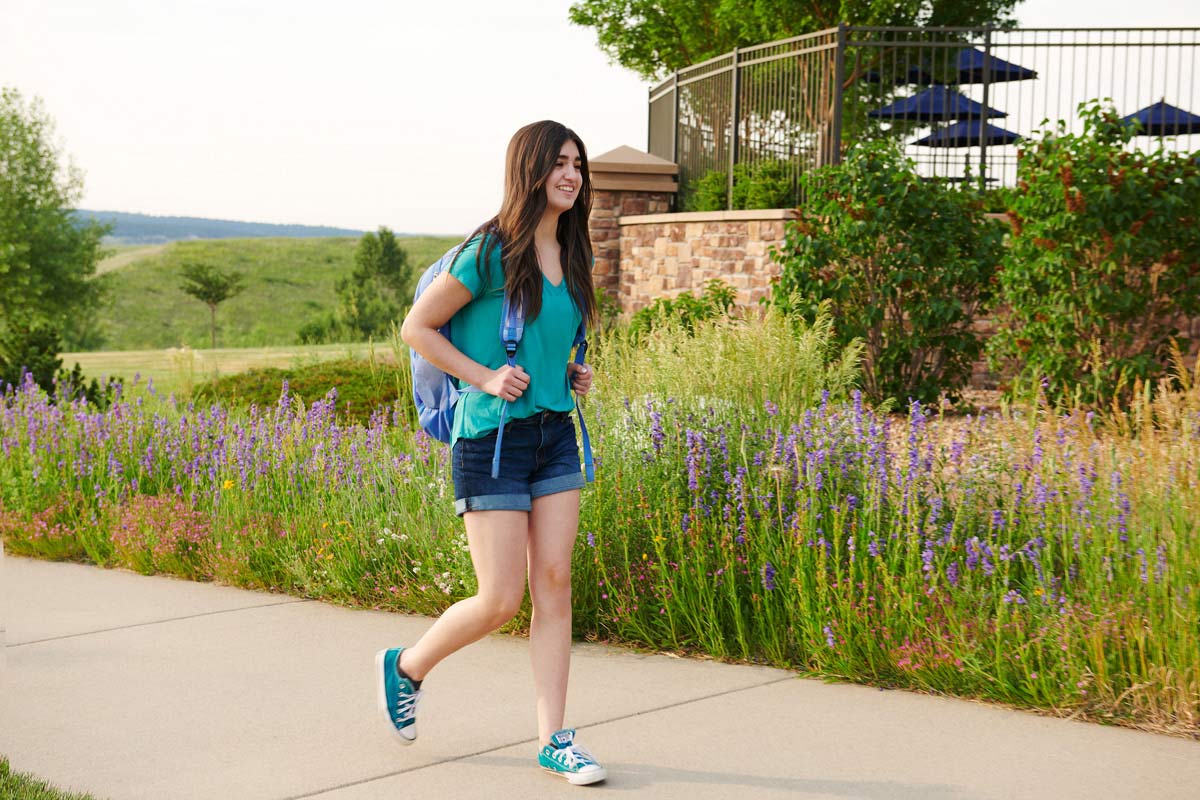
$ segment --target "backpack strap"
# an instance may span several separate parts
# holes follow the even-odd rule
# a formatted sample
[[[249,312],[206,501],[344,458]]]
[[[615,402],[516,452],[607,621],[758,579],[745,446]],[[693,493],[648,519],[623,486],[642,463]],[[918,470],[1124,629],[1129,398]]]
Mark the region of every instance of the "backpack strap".
[[[509,295],[505,293],[502,310],[499,335],[505,349],[507,362],[510,367],[516,367],[516,352],[524,330],[524,309],[518,304],[512,303]],[[498,478],[500,456],[508,403],[505,399],[501,407],[499,424],[492,463],[492,479]]]
[[[586,427],[585,418],[580,402],[579,395],[576,394],[575,403],[581,434],[584,457],[585,474],[587,482],[593,482],[595,478],[594,460],[588,432]],[[586,332],[586,321],[581,321],[573,343],[575,354],[574,362],[579,365],[584,365],[587,347]],[[569,392],[572,388],[569,374],[567,380]]]

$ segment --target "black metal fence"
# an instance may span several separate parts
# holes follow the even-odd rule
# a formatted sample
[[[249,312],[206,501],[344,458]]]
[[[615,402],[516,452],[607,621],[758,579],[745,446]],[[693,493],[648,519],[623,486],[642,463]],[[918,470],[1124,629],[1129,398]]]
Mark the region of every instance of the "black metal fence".
[[[1038,29],[896,28],[845,26],[736,51],[679,71],[649,92],[649,151],[680,166],[679,208],[689,207],[704,176],[710,189],[718,178],[726,183],[726,203],[733,201],[733,183],[769,166],[792,186],[792,203],[800,205],[799,176],[814,168],[839,161],[847,146],[863,138],[890,137],[900,140],[922,176],[946,181],[982,180],[991,185],[1010,185],[1015,181],[1017,144],[1050,122],[1065,121],[1068,130],[1079,131],[1078,105],[1089,100],[1109,100],[1122,116],[1140,114],[1144,133],[1131,146],[1191,151],[1200,148],[1200,28],[1140,29]]]

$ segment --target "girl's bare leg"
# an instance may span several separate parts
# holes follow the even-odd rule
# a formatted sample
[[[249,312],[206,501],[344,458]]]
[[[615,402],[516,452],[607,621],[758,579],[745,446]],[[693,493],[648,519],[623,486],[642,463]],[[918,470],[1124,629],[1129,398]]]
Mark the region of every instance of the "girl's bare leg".
[[[552,494],[534,499],[529,519],[528,564],[529,586],[533,608],[530,636],[530,650],[537,702],[539,738],[542,745],[548,744],[552,734],[563,727],[569,670],[572,623],[571,584],[571,555],[578,529],[580,490]]]
[[[401,667],[412,679],[421,680],[438,663],[450,654],[498,629],[519,611],[525,588],[525,572],[531,514],[523,511],[470,511],[464,515],[467,538],[478,584],[478,593],[456,603],[445,611],[415,645],[404,650],[401,656]]]

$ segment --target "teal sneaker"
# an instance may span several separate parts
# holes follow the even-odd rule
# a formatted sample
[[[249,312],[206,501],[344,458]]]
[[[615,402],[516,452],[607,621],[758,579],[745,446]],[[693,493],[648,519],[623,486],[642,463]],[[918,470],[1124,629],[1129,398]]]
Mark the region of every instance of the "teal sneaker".
[[[539,766],[544,770],[563,776],[573,785],[585,785],[605,780],[607,772],[585,748],[574,743],[575,730],[571,729],[563,729],[552,735],[550,744],[543,747],[538,757]]]
[[[403,744],[412,744],[417,737],[415,716],[417,704],[421,695],[410,680],[401,676],[397,669],[400,655],[404,648],[393,648],[379,651],[376,656],[377,706],[382,716]]]

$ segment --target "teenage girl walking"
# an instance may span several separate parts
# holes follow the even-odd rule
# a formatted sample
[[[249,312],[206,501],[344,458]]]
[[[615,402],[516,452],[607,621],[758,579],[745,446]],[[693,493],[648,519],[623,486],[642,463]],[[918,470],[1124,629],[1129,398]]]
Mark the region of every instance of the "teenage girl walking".
[[[463,517],[479,593],[450,606],[414,646],[382,650],[376,657],[379,704],[404,744],[416,740],[416,710],[424,678],[442,659],[499,628],[519,611],[527,581],[533,607],[530,644],[540,744],[538,764],[578,785],[604,780],[606,772],[564,726],[571,639],[571,554],[577,534],[582,477],[574,425],[568,413],[575,407],[570,389],[584,395],[592,385],[592,369],[570,362],[570,352],[580,321],[595,317],[588,221],[592,197],[586,150],[578,135],[557,122],[541,121],[518,130],[507,147],[504,200],[498,214],[474,232],[450,266],[433,281],[412,307],[400,331],[405,342],[431,363],[476,390],[462,394],[456,406],[452,442],[452,470],[457,513]],[[499,333],[505,293],[526,312],[515,366],[509,366]],[[492,478],[492,459],[504,404],[508,403],[497,478]],[[449,340],[437,330],[449,321]]]

